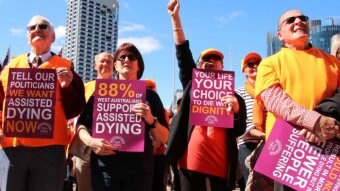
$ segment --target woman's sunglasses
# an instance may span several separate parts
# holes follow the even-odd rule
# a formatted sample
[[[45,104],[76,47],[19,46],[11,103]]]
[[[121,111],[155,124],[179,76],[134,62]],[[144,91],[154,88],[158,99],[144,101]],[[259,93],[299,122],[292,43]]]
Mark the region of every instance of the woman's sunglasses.
[[[247,67],[252,68],[256,65],[257,66],[261,63],[259,62],[250,62],[246,64]]]
[[[210,61],[211,59],[215,61],[221,60],[221,57],[217,55],[209,55],[205,56],[201,59],[204,61]]]
[[[135,56],[131,54],[129,55],[123,55],[119,56],[118,60],[121,61],[125,61],[126,59],[127,57],[129,61],[135,61],[137,59],[136,56]]]

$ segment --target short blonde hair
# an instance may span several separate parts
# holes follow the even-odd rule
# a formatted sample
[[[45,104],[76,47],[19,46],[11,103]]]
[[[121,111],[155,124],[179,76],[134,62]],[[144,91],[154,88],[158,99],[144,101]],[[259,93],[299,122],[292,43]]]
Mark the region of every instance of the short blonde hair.
[[[95,60],[94,63],[95,65],[98,61],[99,63],[99,57],[101,54],[105,54],[110,56],[112,59],[113,62],[113,55],[111,53],[107,52],[104,51],[104,52],[97,53],[95,56]]]
[[[337,51],[340,47],[340,33],[336,33],[338,34],[333,35],[331,39],[331,47],[330,54],[336,57]]]

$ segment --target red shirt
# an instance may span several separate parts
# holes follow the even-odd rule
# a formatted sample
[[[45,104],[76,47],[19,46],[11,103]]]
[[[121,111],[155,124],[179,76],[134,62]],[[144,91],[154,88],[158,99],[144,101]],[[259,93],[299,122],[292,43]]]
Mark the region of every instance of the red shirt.
[[[224,128],[211,127],[201,126],[194,126],[188,146],[187,151],[179,161],[178,165],[181,168],[220,177],[225,178],[227,177],[227,165],[228,163],[226,155],[227,151],[226,142],[226,133]]]

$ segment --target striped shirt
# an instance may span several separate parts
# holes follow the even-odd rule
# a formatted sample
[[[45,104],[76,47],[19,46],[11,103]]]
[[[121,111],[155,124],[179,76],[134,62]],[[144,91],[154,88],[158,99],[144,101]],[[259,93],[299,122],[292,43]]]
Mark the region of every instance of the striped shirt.
[[[253,129],[255,129],[255,125],[253,123],[253,110],[254,100],[246,91],[244,87],[241,87],[237,89],[236,88],[235,93],[236,93],[242,97],[245,102],[246,108],[247,117],[246,120],[246,130],[244,134],[239,137],[238,138],[238,145],[239,145],[250,142],[255,143],[261,142],[260,141],[260,139],[256,137],[250,136],[250,134],[248,132]]]

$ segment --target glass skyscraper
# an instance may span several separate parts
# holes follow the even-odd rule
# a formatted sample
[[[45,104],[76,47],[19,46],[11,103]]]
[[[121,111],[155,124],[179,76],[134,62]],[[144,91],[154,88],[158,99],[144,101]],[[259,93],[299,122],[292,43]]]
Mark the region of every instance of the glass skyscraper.
[[[335,16],[337,17],[331,17],[323,19],[314,20],[310,20],[309,22],[310,28],[310,41],[314,47],[316,47],[328,53],[330,53],[330,43],[331,37],[335,34],[340,32],[340,16]],[[282,43],[280,41],[276,36],[276,32],[271,32],[273,33],[268,32],[270,33],[267,33],[267,56],[269,56],[279,51],[281,47]]]
[[[176,106],[177,100],[181,98],[183,94],[183,90],[181,89],[177,89],[174,94],[173,97],[173,99],[171,103],[170,109],[173,113],[176,109],[177,105]]]
[[[313,45],[314,46],[323,50],[328,53],[330,53],[330,43],[331,37],[335,34],[340,32],[340,17],[331,17],[323,20],[311,20],[310,23],[310,27],[311,27],[310,31],[311,35],[310,37],[310,41]]]
[[[68,0],[66,31],[66,36],[63,51],[63,56],[71,60],[74,64],[76,72],[81,76],[84,82],[96,79],[97,73],[93,67],[94,58],[96,54],[104,51],[112,53],[116,50],[118,38],[118,25],[119,9],[118,0]]]

